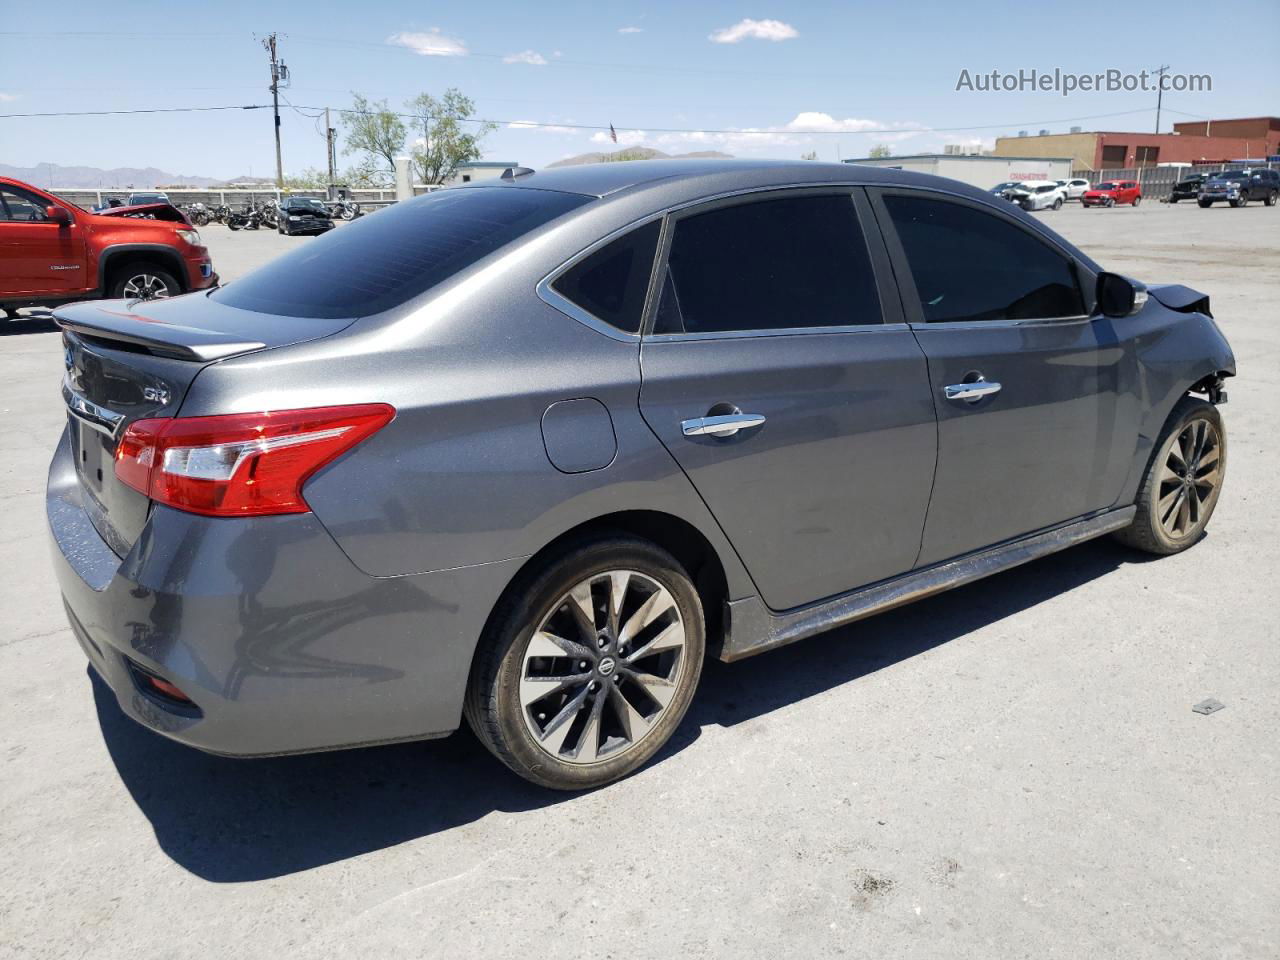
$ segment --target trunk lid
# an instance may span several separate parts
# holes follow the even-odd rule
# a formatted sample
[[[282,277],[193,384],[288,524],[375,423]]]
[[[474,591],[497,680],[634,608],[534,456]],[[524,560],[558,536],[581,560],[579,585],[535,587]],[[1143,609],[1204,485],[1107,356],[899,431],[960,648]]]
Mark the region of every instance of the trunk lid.
[[[269,316],[216,303],[203,293],[155,301],[105,301],[80,303],[56,309],[52,315],[63,331],[65,370],[61,393],[68,412],[68,427],[86,514],[114,553],[124,558],[144,527],[150,511],[150,499],[116,479],[114,464],[116,445],[130,424],[139,419],[175,416],[196,374],[220,359],[332,335],[349,325],[353,319],[324,319]]]

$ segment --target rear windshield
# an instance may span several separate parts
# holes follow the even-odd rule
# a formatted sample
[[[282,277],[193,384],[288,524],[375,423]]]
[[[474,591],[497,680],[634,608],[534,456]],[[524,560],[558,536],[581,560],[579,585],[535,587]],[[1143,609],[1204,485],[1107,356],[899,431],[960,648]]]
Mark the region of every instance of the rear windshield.
[[[370,315],[398,306],[536,228],[590,201],[590,197],[550,191],[501,187],[439,191],[399,203],[335,229],[215,292],[211,298],[231,306],[263,313],[300,317],[337,318]]]

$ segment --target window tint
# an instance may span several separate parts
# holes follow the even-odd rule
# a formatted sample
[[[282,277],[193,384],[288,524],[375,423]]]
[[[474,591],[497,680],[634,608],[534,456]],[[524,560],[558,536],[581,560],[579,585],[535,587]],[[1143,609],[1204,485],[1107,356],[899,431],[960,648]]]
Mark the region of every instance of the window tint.
[[[606,323],[628,332],[638,334],[660,228],[660,221],[656,220],[620,237],[584,259],[556,280],[551,287],[559,294]]]
[[[46,213],[46,205],[41,198],[13,188],[7,187],[0,191],[0,219],[24,222],[45,222],[49,219]]]
[[[657,333],[745,331],[881,323],[882,318],[871,265],[850,196],[807,196],[750,202],[688,217],[676,223],[655,329]]]
[[[498,188],[443,190],[398,203],[334,230],[215,292],[212,297],[230,306],[277,315],[336,318],[369,315],[400,305],[532,230],[590,201],[590,197],[550,191],[502,187]]]
[[[889,195],[884,199],[904,249],[926,321],[937,322],[1038,319],[1083,315],[1084,307],[1073,266],[1066,257],[1017,226],[1001,218],[960,204],[920,197]]]

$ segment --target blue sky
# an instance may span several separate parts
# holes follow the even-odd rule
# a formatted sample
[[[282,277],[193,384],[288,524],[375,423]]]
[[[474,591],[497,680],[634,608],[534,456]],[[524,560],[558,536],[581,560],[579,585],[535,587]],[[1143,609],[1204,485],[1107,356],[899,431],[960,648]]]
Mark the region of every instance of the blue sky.
[[[600,131],[573,129],[569,125],[615,125],[621,144],[640,143],[673,152],[715,148],[739,155],[794,157],[813,149],[824,159],[865,155],[873,144],[887,143],[895,153],[928,152],[950,142],[989,141],[1021,129],[1152,129],[1155,92],[956,92],[959,74],[1061,69],[1083,75],[1112,68],[1131,73],[1169,63],[1175,73],[1212,75],[1213,92],[1166,93],[1162,130],[1178,119],[1280,114],[1280,73],[1273,44],[1280,33],[1280,2],[1239,0],[1230,4],[1230,33],[1195,26],[1219,8],[1201,3],[1138,0],[1116,5],[1029,5],[979,0],[969,3],[791,3],[757,0],[567,4],[485,0],[469,4],[281,2],[54,4],[8,0],[0,79],[0,113],[208,106],[268,102],[265,55],[254,37],[276,29],[294,80],[286,98],[304,107],[349,105],[352,89],[399,105],[417,93],[457,86],[476,100],[479,115],[504,122],[486,141],[486,158],[538,166],[568,155],[614,146]],[[100,118],[0,118],[0,161],[17,165],[155,166],[177,173],[222,176],[274,173],[270,111],[237,111]],[[285,171],[324,165],[324,140],[314,117],[285,108],[283,122]]]

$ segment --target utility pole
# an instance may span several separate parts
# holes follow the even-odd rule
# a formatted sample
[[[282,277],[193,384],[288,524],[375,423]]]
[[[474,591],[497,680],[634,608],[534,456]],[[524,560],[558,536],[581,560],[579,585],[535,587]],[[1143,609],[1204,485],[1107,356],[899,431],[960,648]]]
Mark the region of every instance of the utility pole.
[[[330,118],[330,110],[326,106],[325,111],[326,143],[327,167],[328,172],[326,197],[334,200],[334,189],[336,177],[335,137],[336,131],[331,125]]]
[[[284,185],[283,178],[279,105],[279,85],[282,80],[287,82],[288,76],[287,67],[278,60],[277,49],[277,34],[273,32],[262,41],[264,48],[268,51],[270,60],[271,80],[270,90],[273,97],[273,104],[277,181],[277,187],[282,189]]]
[[[1156,71],[1158,92],[1156,117],[1155,126],[1155,133],[1159,135],[1160,129],[1160,118],[1162,103],[1163,83],[1162,83],[1164,75],[1169,69],[1169,65],[1163,65]]]

